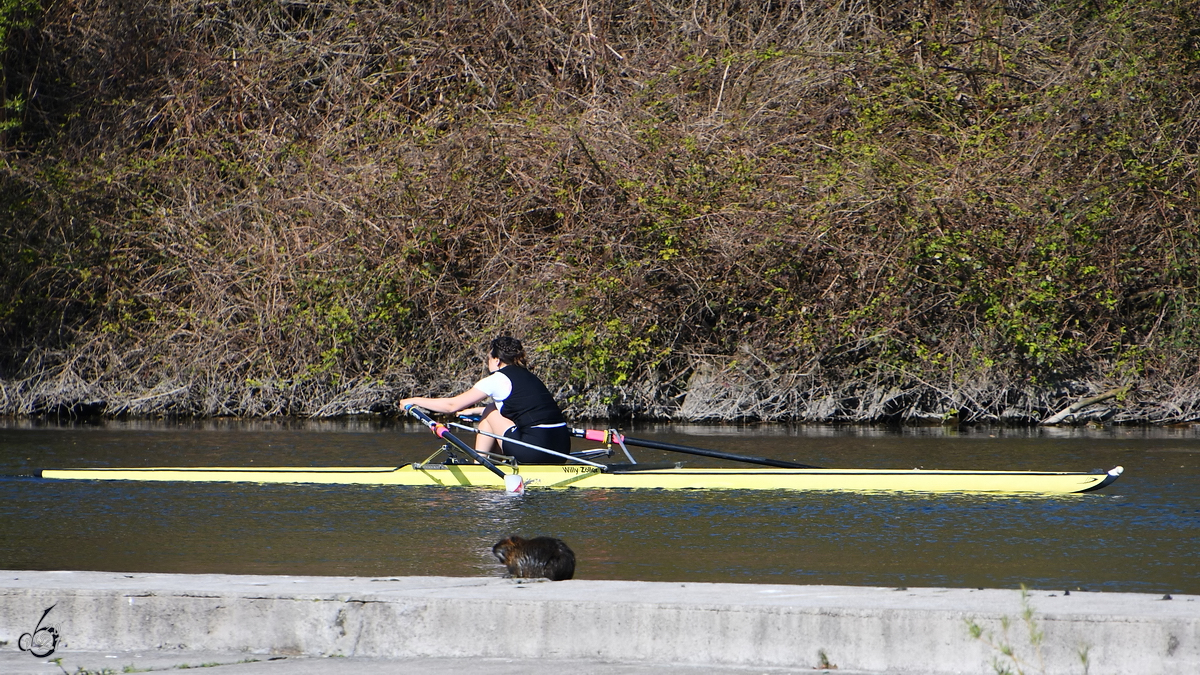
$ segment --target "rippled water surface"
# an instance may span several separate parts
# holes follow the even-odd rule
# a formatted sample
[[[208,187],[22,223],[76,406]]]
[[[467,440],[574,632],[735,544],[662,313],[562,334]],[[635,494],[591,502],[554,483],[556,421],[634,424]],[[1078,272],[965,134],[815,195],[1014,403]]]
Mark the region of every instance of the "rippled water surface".
[[[497,490],[348,486],[52,481],[28,477],[37,469],[108,466],[387,466],[425,459],[439,444],[423,427],[362,422],[315,423],[215,422],[191,424],[112,422],[96,426],[9,422],[0,426],[0,569],[68,569],[140,572],[294,574],[373,576],[428,575],[498,575],[503,571],[490,555],[490,545],[508,534],[559,536],[579,557],[576,578],[904,586],[1077,588],[1162,593],[1200,593],[1200,429],[1003,429],[651,426],[628,430],[632,436],[833,467],[1089,470],[1125,466],[1125,476],[1102,492],[1058,497],[1028,497],[731,491],[550,490],[512,497]],[[719,460],[635,450],[639,461],[685,460],[687,466],[724,466]]]

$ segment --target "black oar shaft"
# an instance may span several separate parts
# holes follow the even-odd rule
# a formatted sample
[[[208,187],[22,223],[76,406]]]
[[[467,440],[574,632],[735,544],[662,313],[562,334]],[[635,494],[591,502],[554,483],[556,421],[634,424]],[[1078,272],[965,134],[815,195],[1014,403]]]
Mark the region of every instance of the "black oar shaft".
[[[625,443],[642,447],[729,460],[785,468],[810,469],[818,467],[788,461],[727,453],[700,448],[642,439],[638,439],[625,436],[623,439]]]
[[[502,479],[506,476],[498,467],[475,451],[472,447],[453,435],[445,425],[440,424],[418,409],[410,405],[405,409],[408,413],[426,425],[434,434],[465,452],[473,459],[486,467]]]
[[[573,429],[574,435],[592,440],[609,439],[615,442],[623,442],[630,445],[673,452],[703,456],[783,468],[814,469],[819,467],[781,460],[727,453],[701,448],[622,436],[614,432],[610,434],[589,430]]]

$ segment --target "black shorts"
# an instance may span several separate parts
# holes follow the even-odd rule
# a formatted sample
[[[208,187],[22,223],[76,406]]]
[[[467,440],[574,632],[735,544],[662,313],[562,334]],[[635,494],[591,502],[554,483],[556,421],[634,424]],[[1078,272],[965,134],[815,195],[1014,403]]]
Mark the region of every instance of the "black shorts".
[[[522,427],[512,426],[504,433],[504,437],[569,455],[571,448],[571,434],[569,428],[565,426],[548,428],[540,427]],[[539,464],[565,464],[568,460],[542,452],[518,443],[502,443],[503,453],[514,458],[520,463]]]

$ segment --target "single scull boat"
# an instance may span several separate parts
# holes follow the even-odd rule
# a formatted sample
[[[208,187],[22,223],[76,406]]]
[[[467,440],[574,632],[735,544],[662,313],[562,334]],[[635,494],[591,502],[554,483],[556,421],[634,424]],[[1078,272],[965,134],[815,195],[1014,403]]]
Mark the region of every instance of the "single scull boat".
[[[472,448],[416,408],[408,410],[448,444],[425,461],[389,467],[195,467],[48,469],[38,472],[42,479],[296,483],[502,488],[518,492],[526,486],[540,488],[821,490],[826,491],[904,492],[961,492],[1031,494],[1064,494],[1096,491],[1110,485],[1124,472],[1122,467],[1099,473],[1069,472],[942,470],[908,469],[831,469],[627,437],[615,431],[572,429],[576,437],[603,443],[605,447],[572,454],[568,465],[516,465],[511,459],[496,455],[479,456]],[[758,464],[763,468],[685,468],[678,464],[637,464],[625,446],[630,445]],[[603,455],[611,456],[614,442],[626,453],[629,463],[602,464],[591,460]],[[467,454],[470,460],[456,457],[455,448]],[[456,424],[451,426],[482,432]]]
[[[731,468],[690,468],[633,464],[608,465],[602,469],[590,466],[524,464],[518,468],[527,488],[559,488],[762,489],[903,492],[963,492],[1065,494],[1100,490],[1115,481],[1122,473],[1121,466],[1104,473],[939,470]],[[197,468],[107,468],[42,470],[41,477],[50,479],[161,481],[216,481],[270,483],[304,483],[503,488],[506,482],[479,464],[413,463],[395,467],[327,468],[278,467],[270,468],[227,467]]]

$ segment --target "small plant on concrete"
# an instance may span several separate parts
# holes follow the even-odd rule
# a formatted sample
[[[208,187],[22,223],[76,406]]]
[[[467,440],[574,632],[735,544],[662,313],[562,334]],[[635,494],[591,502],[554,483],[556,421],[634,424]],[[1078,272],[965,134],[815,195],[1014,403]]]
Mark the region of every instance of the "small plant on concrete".
[[[71,673],[62,665],[62,658],[56,658],[51,661],[60,668],[65,675],[116,675],[116,672],[107,668],[96,670],[87,669],[81,666],[77,670],[75,673]]]
[[[1030,602],[1028,588],[1022,583],[1021,590],[1021,623],[1025,626],[1029,648],[1023,651],[1032,653],[1023,656],[1019,653],[1009,635],[1014,621],[1008,616],[1001,617],[1001,634],[997,636],[986,630],[972,619],[967,619],[968,629],[971,637],[982,642],[997,652],[999,656],[993,656],[992,665],[996,675],[1024,675],[1028,672],[1046,673],[1043,651],[1045,635],[1036,619],[1035,612]],[[1088,646],[1083,646],[1076,651],[1082,665],[1084,675],[1088,675],[1090,667]],[[1036,666],[1037,671],[1029,670]]]
[[[822,649],[818,651],[818,664],[816,669],[823,670],[829,670],[838,669],[837,665],[831,663],[825,651]]]

